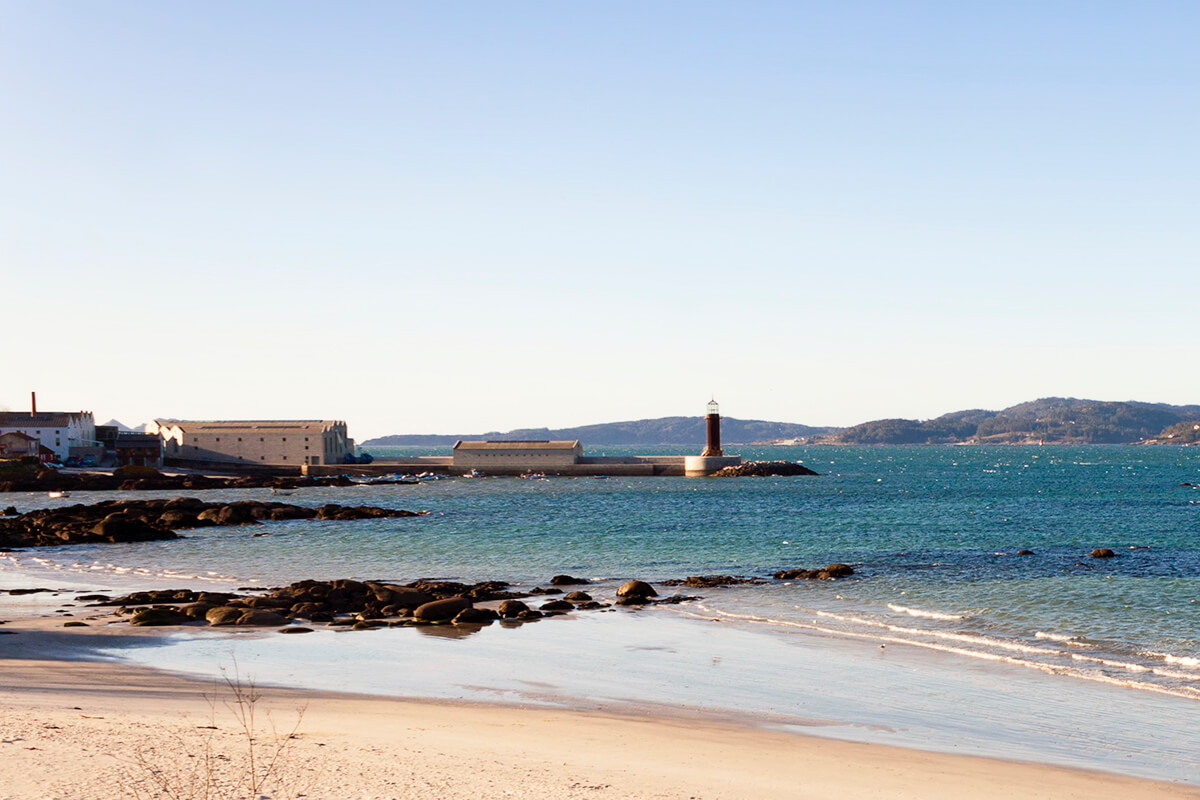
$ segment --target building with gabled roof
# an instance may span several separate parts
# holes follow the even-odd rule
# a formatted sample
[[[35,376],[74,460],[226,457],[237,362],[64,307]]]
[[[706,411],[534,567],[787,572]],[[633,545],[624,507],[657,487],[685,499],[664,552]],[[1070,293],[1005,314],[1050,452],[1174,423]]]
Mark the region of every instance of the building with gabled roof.
[[[308,465],[341,464],[348,454],[353,454],[354,442],[348,437],[346,422],[330,420],[185,421],[176,420],[157,420],[146,427],[148,432],[162,437],[164,460],[178,464],[214,464],[218,465],[302,467]]]
[[[63,460],[69,457],[72,448],[89,448],[95,446],[95,426],[93,413],[89,411],[68,412],[0,412],[0,434],[19,433],[35,438],[43,446],[52,451],[54,457]]]
[[[39,457],[40,442],[37,438],[17,431],[10,431],[0,435],[0,456],[16,457],[21,456]]]

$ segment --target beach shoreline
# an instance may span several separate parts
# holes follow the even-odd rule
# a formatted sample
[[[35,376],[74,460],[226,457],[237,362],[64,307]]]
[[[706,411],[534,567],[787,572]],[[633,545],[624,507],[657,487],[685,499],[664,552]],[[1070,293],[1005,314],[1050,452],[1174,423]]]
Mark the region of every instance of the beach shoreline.
[[[697,708],[657,708],[628,713],[527,704],[406,698],[271,686],[280,676],[256,674],[272,722],[289,729],[301,707],[305,710],[289,754],[285,784],[263,795],[354,798],[479,797],[783,798],[808,797],[986,797],[1197,798],[1200,787],[1072,768],[826,738],[722,716]],[[0,701],[5,727],[0,768],[13,779],[0,796],[6,799],[126,797],[154,759],[194,765],[188,742],[200,747],[199,733],[213,724],[217,744],[237,752],[239,737],[228,706],[230,691],[222,682],[112,659],[113,645],[153,641],[161,633],[110,629],[57,629],[61,619],[28,618],[0,637],[0,665],[6,674]]]

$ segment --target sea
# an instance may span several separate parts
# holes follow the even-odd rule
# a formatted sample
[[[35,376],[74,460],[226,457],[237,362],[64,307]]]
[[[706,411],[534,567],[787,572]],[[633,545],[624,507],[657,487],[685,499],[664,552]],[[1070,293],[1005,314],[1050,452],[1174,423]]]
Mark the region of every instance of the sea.
[[[704,575],[741,576],[759,582],[709,589],[659,586],[660,595],[684,594],[697,599],[637,609],[620,607],[531,622],[461,630],[450,626],[286,635],[218,629],[175,633],[105,650],[101,657],[214,676],[233,666],[267,683],[387,695],[706,717],[853,740],[1060,764],[1200,785],[1200,447],[1060,446],[730,447],[745,459],[803,462],[819,476],[720,479],[664,477],[453,478],[406,484],[300,490],[286,499],[255,489],[194,492],[203,499],[270,499],[302,504],[364,504],[428,511],[428,516],[348,522],[296,521],[188,531],[177,541],[58,547],[0,554],[0,585],[95,591],[175,587],[269,587],[307,578],[502,580],[528,591],[563,573],[588,579],[587,591],[604,601],[628,578],[655,582]],[[63,501],[29,493],[4,496],[20,509],[126,497],[176,496],[151,493],[78,493]],[[856,574],[837,581],[774,580],[774,571],[848,563]],[[589,456],[684,452],[682,448],[588,447]],[[438,448],[376,448],[375,455],[440,455]],[[1092,558],[1097,547],[1113,550],[1113,558]]]

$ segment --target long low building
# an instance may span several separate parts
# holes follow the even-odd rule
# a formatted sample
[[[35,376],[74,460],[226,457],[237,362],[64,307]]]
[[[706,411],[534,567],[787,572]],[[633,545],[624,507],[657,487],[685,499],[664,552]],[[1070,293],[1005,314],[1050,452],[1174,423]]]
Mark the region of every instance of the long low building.
[[[246,466],[299,467],[342,463],[347,455],[353,453],[353,440],[349,438],[345,421],[327,420],[197,421],[157,420],[147,427],[147,432],[159,435],[163,441],[163,457],[171,463],[185,465],[189,463]]]
[[[452,450],[453,465],[458,468],[485,470],[489,468],[514,469],[522,471],[534,471],[577,464],[582,456],[582,444],[578,441],[549,441],[523,440],[519,441],[457,441]]]
[[[430,472],[457,475],[481,473],[485,475],[521,475],[527,473],[539,473],[569,476],[696,476],[711,475],[723,467],[742,463],[739,456],[644,455],[585,457],[580,441],[513,440],[501,441],[460,441],[454,445],[451,456],[395,457],[380,456],[368,465],[311,467],[306,465],[302,470],[308,475],[325,476],[348,472],[366,475],[377,475],[400,472]]]

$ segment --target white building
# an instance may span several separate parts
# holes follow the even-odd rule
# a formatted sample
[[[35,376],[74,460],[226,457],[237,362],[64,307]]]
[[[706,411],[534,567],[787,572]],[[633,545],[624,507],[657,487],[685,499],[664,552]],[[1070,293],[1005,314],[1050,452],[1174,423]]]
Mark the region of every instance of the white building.
[[[21,433],[37,439],[41,445],[53,451],[56,457],[63,461],[70,456],[71,447],[90,448],[96,446],[94,417],[91,411],[73,412],[0,412],[0,433]]]
[[[348,437],[346,422],[329,420],[197,421],[157,420],[147,426],[147,433],[160,435],[163,441],[163,455],[165,459],[186,462],[273,466],[293,466],[335,464],[342,463],[346,455],[353,452],[353,440]]]

